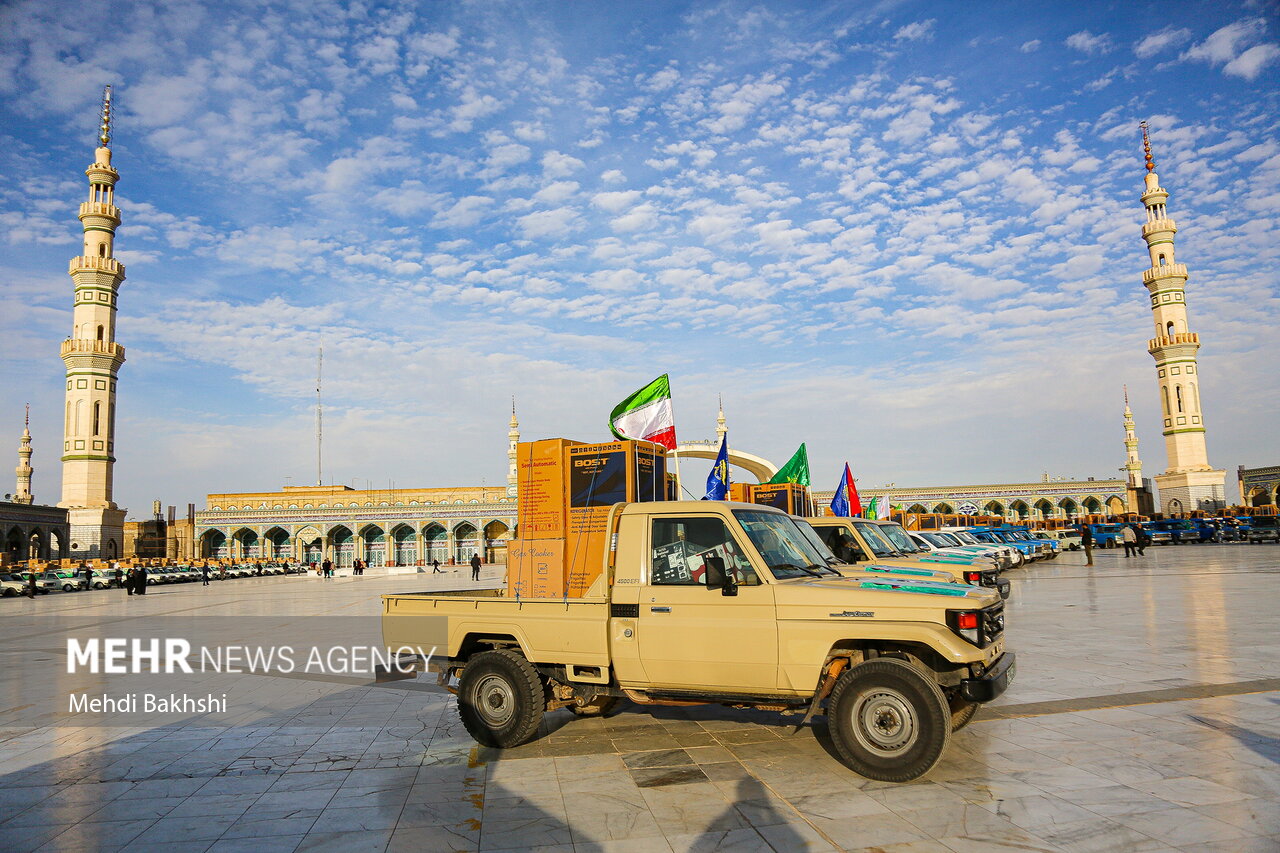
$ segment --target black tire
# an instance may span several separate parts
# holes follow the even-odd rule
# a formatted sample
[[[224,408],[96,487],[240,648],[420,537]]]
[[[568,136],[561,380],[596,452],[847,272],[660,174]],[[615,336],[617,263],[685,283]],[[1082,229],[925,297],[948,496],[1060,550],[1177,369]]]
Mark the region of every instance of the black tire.
[[[961,730],[971,722],[979,708],[979,704],[967,701],[957,695],[949,698],[948,702],[951,713],[951,729],[953,733]]]
[[[926,774],[940,759],[949,741],[952,723],[951,712],[946,699],[933,678],[906,661],[893,658],[878,658],[861,663],[844,673],[837,682],[827,702],[828,725],[837,752],[846,765],[865,777],[881,781],[908,782]]]
[[[63,592],[68,592],[73,591],[74,587],[69,584],[64,584],[62,588]]]
[[[592,701],[582,706],[569,706],[571,711],[579,717],[602,717],[615,707],[618,701],[617,697],[609,696],[595,696]]]
[[[528,742],[535,734],[545,711],[544,684],[533,665],[517,652],[503,649],[479,653],[469,659],[460,678],[458,694],[459,713],[464,726],[476,741],[486,746],[509,748]]]
[[[7,587],[3,589],[3,597],[15,597],[18,593],[14,590]]]

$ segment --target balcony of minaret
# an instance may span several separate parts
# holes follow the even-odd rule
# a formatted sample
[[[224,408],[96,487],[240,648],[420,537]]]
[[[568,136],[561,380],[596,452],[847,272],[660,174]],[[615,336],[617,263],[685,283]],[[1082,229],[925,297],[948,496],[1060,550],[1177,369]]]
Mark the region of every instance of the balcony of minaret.
[[[114,258],[108,257],[81,256],[70,259],[69,267],[69,273],[73,275],[79,271],[92,271],[103,272],[113,275],[119,275],[123,278],[125,269],[124,265]]]
[[[1172,335],[1162,335],[1149,340],[1148,350],[1153,353],[1157,350],[1167,347],[1177,345],[1190,345],[1199,346],[1198,333],[1176,333]]]
[[[1142,278],[1144,285],[1148,285],[1154,281],[1159,279],[1176,277],[1186,279],[1188,276],[1186,265],[1174,263],[1176,264],[1165,264],[1154,266],[1147,270],[1143,271]]]
[[[1142,225],[1142,236],[1145,238],[1153,233],[1160,232],[1176,232],[1177,229],[1174,220],[1166,218],[1152,219]]]
[[[125,348],[114,342],[107,342],[90,339],[74,339],[70,338],[62,341],[60,354],[63,358],[69,355],[103,355],[124,361]]]
[[[120,209],[113,204],[102,202],[88,201],[80,203],[78,218],[83,221],[88,217],[97,217],[109,220],[118,225],[121,219]]]

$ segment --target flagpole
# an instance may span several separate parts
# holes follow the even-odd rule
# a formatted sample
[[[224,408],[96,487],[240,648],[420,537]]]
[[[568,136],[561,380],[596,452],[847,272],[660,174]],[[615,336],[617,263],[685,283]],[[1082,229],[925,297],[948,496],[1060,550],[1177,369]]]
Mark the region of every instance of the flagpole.
[[[672,450],[674,465],[674,471],[677,485],[676,500],[680,499],[683,488],[682,478],[680,473],[678,443],[678,437],[674,442],[676,446]],[[674,414],[674,400],[672,396],[671,401],[671,406],[673,429],[673,439],[675,431],[674,426],[676,422]]]

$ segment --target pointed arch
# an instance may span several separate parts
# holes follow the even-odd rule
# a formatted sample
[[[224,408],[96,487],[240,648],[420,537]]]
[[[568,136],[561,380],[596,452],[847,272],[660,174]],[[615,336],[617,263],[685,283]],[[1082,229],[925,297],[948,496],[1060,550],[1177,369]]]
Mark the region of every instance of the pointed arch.
[[[391,557],[389,564],[403,566],[416,564],[418,560],[417,534],[413,527],[403,522],[393,527],[390,532],[390,541],[388,546]]]
[[[421,531],[424,541],[424,559],[428,562],[434,560],[445,562],[449,559],[449,533],[441,522],[432,521],[426,524]]]
[[[1054,508],[1052,503],[1046,498],[1042,498],[1035,502],[1034,507],[1036,515],[1041,518],[1051,518],[1054,514]]]

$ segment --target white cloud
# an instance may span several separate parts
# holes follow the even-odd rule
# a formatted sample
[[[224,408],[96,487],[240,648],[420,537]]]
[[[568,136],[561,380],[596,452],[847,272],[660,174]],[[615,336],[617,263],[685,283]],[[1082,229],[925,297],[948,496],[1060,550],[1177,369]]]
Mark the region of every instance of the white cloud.
[[[1280,46],[1272,43],[1265,43],[1250,48],[1226,64],[1223,69],[1226,74],[1240,77],[1250,80],[1256,79],[1265,67],[1275,61],[1280,55]]]
[[[533,199],[541,203],[559,203],[569,198],[576,193],[579,188],[579,184],[571,180],[551,183],[534,194]]]
[[[565,177],[583,168],[585,164],[582,160],[556,151],[548,151],[542,156],[541,163],[545,177]]]
[[[1184,58],[1205,61],[1211,64],[1224,64],[1236,58],[1240,53],[1242,47],[1257,40],[1266,31],[1266,21],[1262,18],[1252,18],[1238,21],[1218,29],[1202,42],[1194,45],[1183,54]]]
[[[518,218],[517,223],[525,238],[533,240],[547,238],[554,240],[565,237],[576,229],[578,217],[577,212],[570,208],[558,208],[527,214]]]
[[[721,134],[739,130],[745,126],[747,120],[761,105],[785,92],[785,86],[769,76],[759,81],[739,85],[729,84],[718,87],[711,93],[715,102],[711,108],[720,115],[716,118],[704,120],[703,125],[714,134]]]
[[[601,174],[601,180],[607,183],[621,183],[627,181],[624,173],[616,169],[612,169],[606,171]]]
[[[1107,34],[1096,35],[1087,30],[1084,30],[1073,34],[1066,39],[1064,43],[1070,48],[1090,55],[1099,54],[1104,54],[1112,50],[1110,38]]]
[[[473,226],[479,222],[488,212],[494,203],[493,199],[485,196],[468,196],[459,199],[447,209],[436,214],[431,223],[434,227],[443,228],[457,228]]]
[[[1138,58],[1148,58],[1168,49],[1179,46],[1192,38],[1190,29],[1167,26],[1162,29],[1145,37],[1134,45],[1133,52]]]
[[[929,19],[924,21],[910,23],[897,30],[894,35],[895,41],[933,41],[936,19]]]
[[[639,201],[642,195],[638,190],[597,193],[592,199],[592,204],[597,207],[610,213],[618,213],[631,207]]]
[[[1034,39],[1025,42],[1020,46],[1019,50],[1024,53],[1030,53],[1038,50],[1042,43],[1039,39]]]

